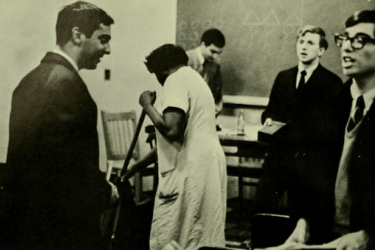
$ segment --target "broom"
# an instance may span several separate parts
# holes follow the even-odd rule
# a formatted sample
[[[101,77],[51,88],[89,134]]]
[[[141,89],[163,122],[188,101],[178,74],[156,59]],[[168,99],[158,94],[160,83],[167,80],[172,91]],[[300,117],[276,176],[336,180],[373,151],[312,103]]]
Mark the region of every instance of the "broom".
[[[114,179],[114,184],[118,187],[120,183],[122,178],[126,172],[132,156],[135,147],[138,139],[139,134],[143,124],[145,117],[146,113],[143,109],[142,112],[137,124],[136,129],[127,154],[121,171],[119,176],[116,176],[115,181]],[[121,201],[120,199],[119,203],[116,208],[112,230],[112,234],[110,240],[109,246],[109,250],[113,249],[112,248],[113,240],[114,242],[117,227],[118,221],[120,214],[121,205]],[[127,182],[129,181],[127,180],[123,180]],[[126,186],[130,186],[130,183],[129,185]]]

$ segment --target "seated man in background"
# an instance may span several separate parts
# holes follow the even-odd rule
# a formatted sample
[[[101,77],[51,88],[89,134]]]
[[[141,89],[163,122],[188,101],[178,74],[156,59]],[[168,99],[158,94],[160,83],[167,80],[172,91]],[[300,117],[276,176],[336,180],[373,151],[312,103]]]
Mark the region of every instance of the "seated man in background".
[[[321,28],[308,25],[300,29],[297,36],[296,49],[299,61],[297,66],[279,73],[274,83],[267,108],[262,115],[262,122],[272,127],[272,121],[278,121],[286,123],[281,135],[271,149],[263,167],[263,171],[256,194],[255,205],[255,212],[288,213],[293,213],[296,203],[306,199],[310,202],[305,202],[306,209],[310,209],[316,212],[316,216],[320,218],[329,218],[333,212],[327,209],[331,207],[333,193],[326,192],[334,187],[334,179],[337,171],[338,161],[340,156],[341,134],[344,129],[342,125],[343,115],[341,111],[343,85],[340,78],[320,64],[320,59],[328,47],[324,32]],[[278,204],[285,191],[287,191],[288,203],[288,211],[280,211]]]
[[[191,67],[201,75],[210,88],[215,101],[215,112],[217,116],[223,107],[222,90],[222,80],[220,67],[219,60],[218,56],[222,51],[225,45],[225,38],[221,31],[213,28],[208,30],[204,32],[201,38],[201,42],[200,46],[194,49],[187,51],[186,52],[189,58],[188,65]]]
[[[341,47],[341,54],[343,73],[350,78],[345,85],[344,94],[345,102],[344,109],[347,117],[344,123],[346,128],[341,135],[344,139],[344,144],[338,147],[342,152],[337,174],[336,183],[332,189],[334,193],[331,198],[332,199],[330,211],[335,211],[330,218],[323,218],[327,220],[323,227],[313,221],[317,219],[311,211],[302,206],[301,218],[298,222],[296,228],[287,241],[293,243],[309,243],[314,242],[325,243],[329,240],[336,239],[330,243],[330,247],[340,250],[349,249],[375,249],[375,166],[375,107],[373,101],[375,97],[375,10],[357,12],[348,19],[345,24],[346,29],[344,34],[335,36],[337,46]],[[320,235],[315,233],[322,231],[331,237],[316,238]],[[319,203],[318,199],[313,202]],[[333,192],[327,189],[329,193]]]

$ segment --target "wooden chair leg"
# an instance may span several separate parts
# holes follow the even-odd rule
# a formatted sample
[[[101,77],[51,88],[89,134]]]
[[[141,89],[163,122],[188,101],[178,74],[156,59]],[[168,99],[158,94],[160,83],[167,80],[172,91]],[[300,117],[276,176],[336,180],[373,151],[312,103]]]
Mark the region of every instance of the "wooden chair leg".
[[[239,212],[239,217],[240,219],[243,213],[243,201],[244,203],[243,194],[243,177],[241,176],[239,176],[238,181],[238,186],[239,202],[239,207],[238,205],[239,209],[238,208]]]
[[[108,182],[110,179],[110,178],[113,168],[114,162],[112,161],[108,161],[107,164],[106,179]]]

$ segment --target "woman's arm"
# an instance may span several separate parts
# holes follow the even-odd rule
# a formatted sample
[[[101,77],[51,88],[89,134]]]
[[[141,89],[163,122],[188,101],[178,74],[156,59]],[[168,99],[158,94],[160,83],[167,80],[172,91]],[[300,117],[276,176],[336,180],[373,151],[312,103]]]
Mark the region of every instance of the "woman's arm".
[[[143,169],[156,162],[157,160],[157,152],[156,147],[155,147],[144,157],[134,164],[128,168],[122,179],[128,179],[130,178],[139,171]]]
[[[182,143],[184,138],[185,124],[185,115],[184,111],[178,108],[173,107],[169,107],[164,110],[163,115],[159,114],[153,106],[153,102],[155,101],[156,97],[155,93],[148,91],[146,91],[141,94],[139,102],[155,126],[162,135],[172,142],[177,141]]]

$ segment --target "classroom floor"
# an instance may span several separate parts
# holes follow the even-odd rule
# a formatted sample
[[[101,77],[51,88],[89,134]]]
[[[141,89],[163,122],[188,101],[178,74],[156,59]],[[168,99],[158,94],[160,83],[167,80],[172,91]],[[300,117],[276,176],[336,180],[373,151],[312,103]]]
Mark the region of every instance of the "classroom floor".
[[[238,198],[233,198],[228,200],[227,205],[226,232],[225,230],[226,242],[226,249],[249,249],[251,242],[250,237],[251,239],[251,226],[250,222],[252,211],[251,212],[252,206],[252,200],[244,200],[241,210],[240,208]]]
[[[231,250],[245,249],[249,249],[251,243],[250,239],[251,235],[251,231],[250,218],[252,206],[252,200],[246,200],[242,203],[242,207],[239,206],[239,202],[237,198],[228,199],[227,206],[226,229],[225,228],[226,245],[226,249]],[[146,220],[142,224],[146,224],[151,220],[147,219],[152,215],[152,202],[143,206],[142,207],[142,211],[138,210],[139,214],[137,215],[142,218],[146,218]],[[148,234],[147,233],[141,237],[144,239],[140,240],[145,243],[142,247],[142,250],[148,250],[147,238]],[[144,226],[145,230],[149,229],[147,225]],[[119,250],[123,250],[120,247]],[[147,214],[149,216],[144,216]]]

